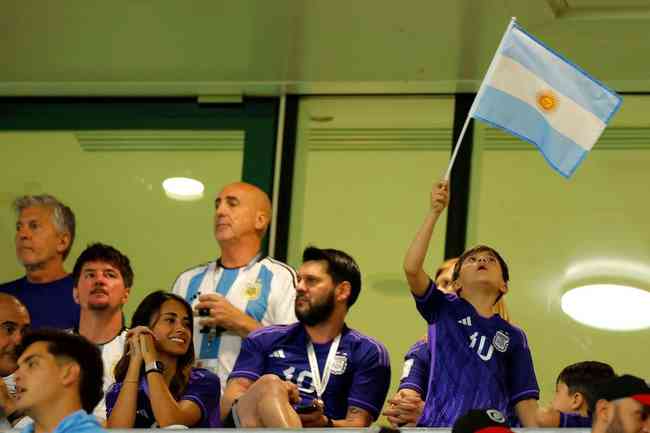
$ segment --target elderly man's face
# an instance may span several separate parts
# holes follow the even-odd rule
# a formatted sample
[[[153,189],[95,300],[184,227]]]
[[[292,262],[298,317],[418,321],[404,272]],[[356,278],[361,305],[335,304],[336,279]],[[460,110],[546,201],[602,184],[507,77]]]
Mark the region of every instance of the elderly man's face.
[[[0,300],[0,376],[5,377],[9,375],[15,371],[17,367],[15,351],[16,347],[21,341],[24,333],[30,324],[30,319],[27,310],[21,305],[16,302],[5,300]]]
[[[268,222],[268,204],[262,191],[243,183],[236,183],[227,186],[220,192],[215,201],[214,228],[214,234],[217,242],[225,242],[242,239],[247,236],[256,235],[263,230]]]
[[[53,260],[62,260],[62,256],[67,247],[69,241],[67,233],[59,233],[56,228],[53,221],[53,211],[50,207],[36,206],[23,209],[20,214],[16,226],[15,244],[17,259],[26,267],[37,267]]]

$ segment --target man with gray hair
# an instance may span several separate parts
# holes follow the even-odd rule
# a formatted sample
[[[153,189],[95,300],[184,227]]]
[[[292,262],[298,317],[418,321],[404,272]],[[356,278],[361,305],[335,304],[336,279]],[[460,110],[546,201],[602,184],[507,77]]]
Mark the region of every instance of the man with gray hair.
[[[66,329],[78,328],[80,311],[73,297],[73,278],[65,270],[63,264],[71,249],[75,235],[75,218],[71,209],[50,195],[27,195],[14,200],[14,206],[17,216],[15,243],[17,257],[25,269],[25,276],[14,281],[0,285],[0,291],[15,296],[26,306],[32,319],[32,327],[37,328],[45,326]]]

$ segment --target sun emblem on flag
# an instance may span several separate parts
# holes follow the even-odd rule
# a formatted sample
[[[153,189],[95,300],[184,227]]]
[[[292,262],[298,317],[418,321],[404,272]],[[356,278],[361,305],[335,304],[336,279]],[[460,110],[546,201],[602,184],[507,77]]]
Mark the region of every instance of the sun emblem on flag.
[[[545,112],[549,113],[555,110],[559,103],[558,96],[551,89],[545,89],[538,92],[536,96],[537,105]]]

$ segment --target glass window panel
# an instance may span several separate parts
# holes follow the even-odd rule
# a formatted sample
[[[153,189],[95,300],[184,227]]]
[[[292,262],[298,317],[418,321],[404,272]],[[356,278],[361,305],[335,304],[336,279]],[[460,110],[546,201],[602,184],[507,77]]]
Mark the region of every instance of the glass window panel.
[[[425,323],[417,313],[403,274],[402,265],[405,251],[429,208],[429,200],[432,184],[444,175],[450,154],[453,114],[453,99],[446,97],[312,97],[301,99],[289,245],[289,264],[300,266],[302,249],[308,245],[341,249],[349,253],[358,261],[363,277],[362,294],[347,316],[349,325],[382,341],[390,351],[393,374],[393,391],[400,375],[403,357],[408,348],[426,333]],[[443,259],[446,221],[444,215],[438,223],[426,263],[430,272],[434,272]]]
[[[638,114],[647,112],[650,99],[628,96],[621,111],[570,180],[566,180],[547,165],[542,155],[532,145],[476,122],[468,239],[468,246],[483,243],[493,246],[502,254],[510,266],[511,276],[510,291],[505,297],[515,324],[523,328],[528,336],[542,393],[542,401],[549,402],[553,395],[557,374],[568,364],[586,360],[598,360],[611,364],[618,373],[630,373],[646,377],[650,375],[647,359],[650,352],[647,342],[650,330],[627,332],[614,332],[595,329],[577,323],[563,313],[560,306],[561,294],[582,281],[631,282],[646,290],[650,289],[650,235],[647,218],[650,208],[644,199],[650,179],[650,124]]]
[[[132,131],[92,132],[0,132],[0,151],[4,167],[0,174],[0,237],[5,248],[0,249],[0,281],[8,281],[23,275],[24,271],[16,261],[14,249],[15,217],[11,204],[15,197],[25,194],[51,193],[72,208],[77,217],[77,237],[66,263],[66,270],[71,271],[77,256],[91,242],[100,241],[114,246],[130,257],[135,275],[134,287],[125,313],[127,318],[145,294],[156,289],[168,289],[180,271],[218,256],[218,246],[212,235],[213,200],[219,187],[242,177],[244,131],[151,131],[150,141],[161,144],[158,150],[107,151],[111,141],[117,145],[115,134],[120,134],[122,144],[129,143],[130,149],[147,147],[140,133]],[[164,179],[177,176],[189,177],[202,181],[206,189],[201,200],[188,202],[173,200],[166,196],[161,184]],[[98,137],[105,137],[103,150],[85,151],[98,142]],[[200,149],[202,144],[208,150],[182,150],[183,146]]]

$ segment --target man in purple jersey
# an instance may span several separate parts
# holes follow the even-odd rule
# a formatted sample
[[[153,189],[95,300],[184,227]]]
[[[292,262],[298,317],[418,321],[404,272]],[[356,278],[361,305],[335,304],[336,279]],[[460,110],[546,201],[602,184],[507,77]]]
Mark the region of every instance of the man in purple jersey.
[[[597,386],[595,391],[596,399],[593,422],[592,433],[650,433],[650,385],[642,379],[631,375],[623,375],[612,379]]]
[[[404,271],[418,310],[428,323],[428,341],[430,352],[429,388],[422,417],[418,421],[418,426],[439,427],[450,427],[459,416],[471,409],[485,407],[497,409],[510,417],[517,416],[524,427],[536,427],[539,390],[526,337],[522,330],[510,324],[494,312],[494,306],[508,290],[508,268],[501,256],[492,248],[480,246],[467,251],[460,257],[454,268],[452,282],[457,295],[442,293],[424,270],[423,265],[435,224],[448,202],[448,184],[441,181],[431,192],[431,209],[408,249],[404,263]]]
[[[245,340],[222,399],[222,416],[225,426],[258,427],[365,427],[377,418],[386,396],[390,381],[390,370],[388,353],[382,344],[345,326],[345,318],[349,309],[357,299],[361,288],[361,276],[358,266],[352,257],[342,251],[309,247],[303,252],[303,263],[299,270],[295,310],[299,324],[273,326],[253,332]]]

